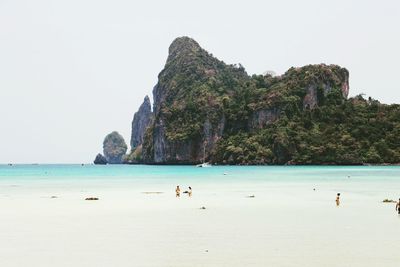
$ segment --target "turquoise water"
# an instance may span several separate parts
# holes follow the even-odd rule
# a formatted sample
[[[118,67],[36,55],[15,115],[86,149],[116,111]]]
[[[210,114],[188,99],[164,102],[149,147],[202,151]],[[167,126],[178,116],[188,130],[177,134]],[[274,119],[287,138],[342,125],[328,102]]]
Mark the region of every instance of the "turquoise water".
[[[197,195],[201,195],[206,198],[218,193],[224,196],[237,196],[234,194],[269,194],[276,193],[277,197],[281,195],[293,198],[316,200],[317,193],[310,196],[309,192],[318,191],[322,198],[333,198],[337,192],[341,192],[347,199],[352,199],[353,203],[365,201],[372,203],[381,202],[384,198],[399,199],[400,195],[400,166],[215,166],[208,168],[199,168],[192,166],[162,166],[140,165],[78,165],[0,165],[0,196],[39,194],[61,194],[65,192],[91,192],[95,194],[102,192],[128,191],[137,193],[151,191],[174,192],[175,185],[180,185],[184,190],[189,186],[193,187]]]
[[[70,164],[22,165],[0,165],[0,177],[1,181],[8,180],[20,181],[25,180],[48,180],[67,179],[72,181],[76,179],[80,180],[101,179],[126,179],[130,180],[153,179],[159,180],[188,178],[189,179],[201,179],[205,181],[216,181],[226,179],[253,181],[263,180],[274,181],[316,181],[339,180],[344,178],[362,182],[386,181],[395,182],[400,180],[400,166],[214,166],[210,168],[197,168],[193,166],[163,166],[141,165],[79,165]]]
[[[210,168],[197,168],[193,166],[98,165],[0,165],[0,229],[7,229],[0,233],[0,266],[15,267],[26,266],[61,267],[112,266],[175,267],[198,266],[217,267],[266,266],[289,267],[305,266],[314,267],[330,267],[347,266],[356,267],[398,267],[398,244],[400,216],[395,212],[395,203],[381,203],[384,198],[396,199],[400,198],[400,166],[214,166]],[[179,199],[175,195],[175,185],[180,185],[184,191],[188,186],[193,187],[193,197],[183,194]],[[341,205],[337,207],[335,201],[337,192],[341,192]],[[86,197],[99,197],[99,201],[85,201]]]
[[[400,166],[215,166],[208,168],[197,168],[193,166],[162,166],[140,165],[72,165],[0,165],[0,186],[3,186],[2,192],[6,190],[4,186],[14,185],[25,186],[70,186],[85,185],[89,187],[116,187],[133,186],[138,188],[157,187],[164,189],[180,184],[205,187],[220,186],[227,190],[243,186],[261,187],[274,186],[284,187],[290,185],[311,188],[322,186],[327,189],[338,190],[344,190],[369,194],[388,191],[388,193],[395,194],[396,188],[400,188]]]
[[[48,165],[0,165],[0,182],[20,182],[27,181],[31,182],[38,181],[46,182],[65,181],[91,181],[100,180],[142,182],[171,182],[178,181],[182,179],[188,179],[199,182],[219,182],[223,181],[241,182],[333,182],[346,180],[354,182],[377,183],[400,183],[400,166],[215,166],[208,168],[197,168],[193,166],[163,166],[141,165],[78,165],[68,164],[54,165],[50,164]]]
[[[393,179],[400,178],[400,166],[214,166],[210,168],[197,168],[193,166],[168,166],[162,165],[158,166],[150,165],[90,165],[70,164],[37,164],[33,165],[25,164],[19,164],[15,165],[0,165],[0,178],[31,178],[46,179],[69,178],[110,178],[114,177],[127,178],[154,178],[167,177],[171,178],[179,176],[201,177],[206,179],[218,177],[225,173],[231,177],[240,178],[246,175],[246,179],[258,178],[262,178],[275,179],[273,178],[295,179],[296,177],[304,179],[331,179],[347,177],[367,180],[374,179]]]

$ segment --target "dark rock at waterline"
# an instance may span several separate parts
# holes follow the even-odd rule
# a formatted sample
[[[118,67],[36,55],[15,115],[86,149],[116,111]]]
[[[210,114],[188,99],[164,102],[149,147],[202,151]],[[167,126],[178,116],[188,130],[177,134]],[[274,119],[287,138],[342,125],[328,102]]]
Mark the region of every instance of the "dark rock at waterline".
[[[95,197],[87,197],[89,198],[85,198],[85,200],[90,200],[88,201],[95,200],[99,200],[99,198]]]
[[[107,160],[103,155],[99,153],[99,155],[98,153],[94,161],[94,164],[99,165],[103,165],[107,164]]]
[[[386,203],[395,203],[397,202],[391,199],[385,199],[381,202]]]

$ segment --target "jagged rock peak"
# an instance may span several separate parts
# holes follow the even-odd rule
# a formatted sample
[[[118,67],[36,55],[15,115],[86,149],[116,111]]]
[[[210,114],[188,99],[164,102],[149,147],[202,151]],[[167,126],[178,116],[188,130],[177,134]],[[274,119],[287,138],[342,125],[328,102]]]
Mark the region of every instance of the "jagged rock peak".
[[[193,39],[189,37],[185,36],[181,37],[179,37],[174,40],[171,44],[169,48],[169,53],[167,62],[168,62],[178,57],[183,56],[193,55],[202,50],[202,49],[198,43]]]
[[[150,112],[151,110],[151,104],[150,99],[148,95],[146,95],[144,99],[144,101],[141,106],[145,106],[148,107],[146,106],[150,107]]]
[[[148,95],[146,95],[144,99],[142,104],[140,106],[138,110],[134,115],[138,114],[142,114],[145,113],[145,114],[153,112],[152,111],[152,107],[150,99]]]
[[[147,128],[149,125],[151,121],[152,115],[150,98],[146,95],[143,102],[136,113],[134,115],[132,123],[131,142],[130,141],[131,149],[131,150],[135,150],[137,147],[143,143],[143,139]]]

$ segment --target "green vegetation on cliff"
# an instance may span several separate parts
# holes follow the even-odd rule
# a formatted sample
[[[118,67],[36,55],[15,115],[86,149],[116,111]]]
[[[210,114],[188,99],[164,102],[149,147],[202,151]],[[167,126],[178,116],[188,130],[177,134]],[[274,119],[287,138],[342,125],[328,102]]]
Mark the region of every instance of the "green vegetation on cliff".
[[[212,156],[214,162],[229,164],[325,164],[400,163],[400,105],[384,105],[373,99],[366,100],[359,96],[337,103],[338,95],[332,92],[333,95],[328,95],[326,103],[312,110],[300,110],[290,116],[284,113],[280,119],[264,128],[251,132],[244,131],[221,138]]]
[[[227,109],[230,104],[230,96],[237,96],[239,91],[246,87],[245,82],[250,80],[243,68],[232,65],[227,65],[215,58],[202,48],[193,40],[183,37],[182,39],[178,39],[171,45],[170,54],[165,67],[159,76],[158,88],[162,96],[159,103],[155,104],[160,107],[156,112],[164,118],[166,129],[166,136],[171,141],[179,141],[191,139],[201,138],[201,132],[206,117],[212,122],[216,123],[222,114],[233,114],[234,112]],[[157,92],[155,92],[157,98]]]
[[[147,129],[140,149],[131,154],[131,158],[143,163],[197,163],[203,159],[203,148],[206,150],[205,160],[220,164],[351,164],[374,163],[400,163],[400,105],[385,105],[371,99],[365,100],[361,95],[347,100],[349,74],[347,70],[335,65],[310,65],[299,68],[291,68],[281,76],[261,75],[249,76],[241,65],[228,65],[214,57],[202,48],[193,40],[187,37],[176,38],[170,47],[167,62],[154,89],[154,117]]]

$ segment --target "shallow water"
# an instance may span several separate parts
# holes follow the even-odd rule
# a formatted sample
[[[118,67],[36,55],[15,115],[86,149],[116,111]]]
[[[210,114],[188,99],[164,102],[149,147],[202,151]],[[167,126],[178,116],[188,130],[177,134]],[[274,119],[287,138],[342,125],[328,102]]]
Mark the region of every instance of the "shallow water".
[[[384,198],[396,199],[400,198],[400,166],[375,167],[359,166],[355,167],[301,166],[261,166],[255,167],[219,166],[208,168],[197,168],[190,166],[170,166],[116,165],[112,166],[76,165],[0,165],[0,234],[0,266],[176,266],[380,266],[397,266],[400,259],[398,242],[400,234],[400,218],[395,212],[394,204],[381,203]],[[189,186],[193,187],[193,198],[183,195],[178,199],[174,194],[174,187],[179,184],[184,191]],[[336,208],[335,197],[337,192],[341,192],[341,205]],[[99,201],[84,201],[87,196],[100,197]],[[156,191],[162,194],[143,194]]]

